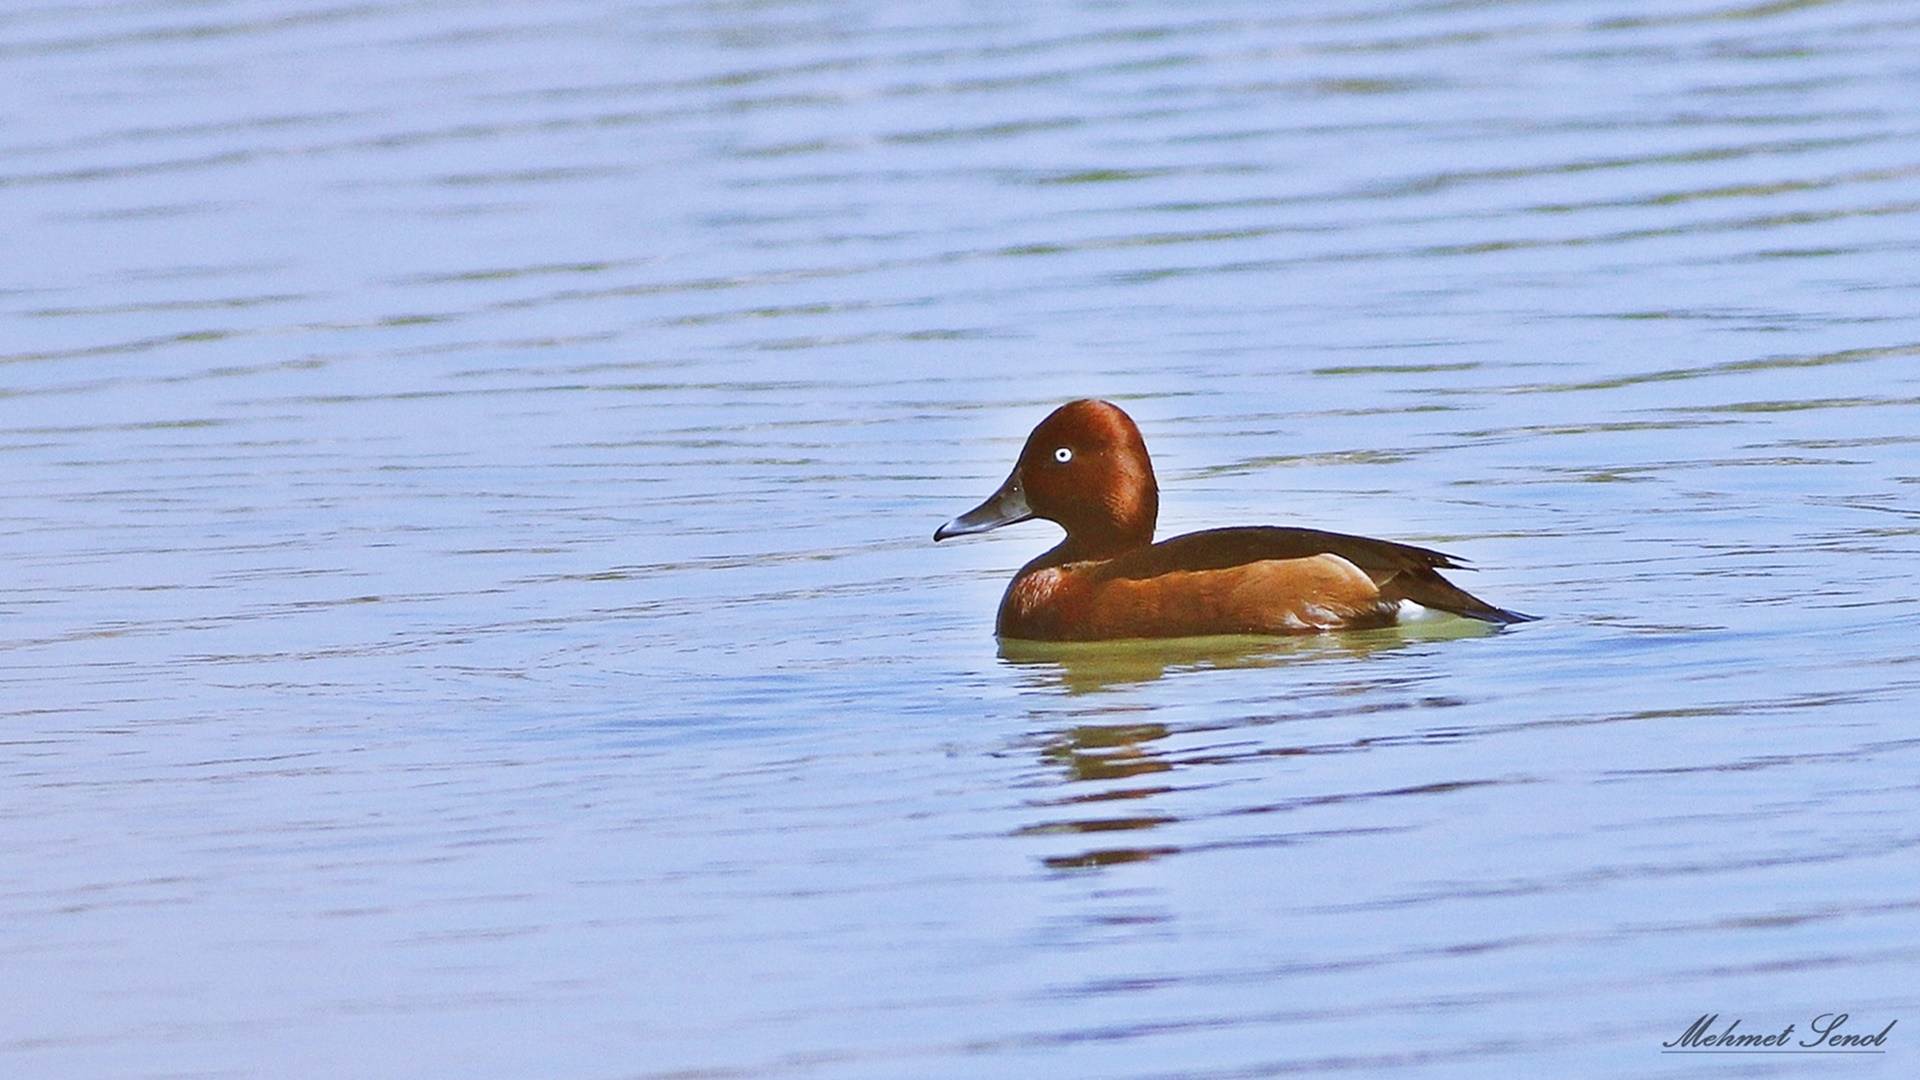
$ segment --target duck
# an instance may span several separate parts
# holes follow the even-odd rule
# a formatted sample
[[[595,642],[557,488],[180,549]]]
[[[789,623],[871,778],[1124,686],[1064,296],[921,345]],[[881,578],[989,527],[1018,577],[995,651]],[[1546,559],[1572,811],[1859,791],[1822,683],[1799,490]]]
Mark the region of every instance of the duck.
[[[1021,567],[1005,591],[996,616],[996,636],[1017,641],[1059,642],[1253,635],[1291,635],[1378,628],[1396,624],[1406,602],[1501,627],[1532,621],[1536,617],[1490,605],[1448,581],[1439,571],[1469,569],[1463,559],[1425,547],[1310,528],[1261,526],[1208,529],[1154,542],[1160,494],[1144,439],[1130,415],[1109,401],[1082,398],[1056,408],[1031,432],[1009,477],[985,502],[938,527],[934,541],[985,532],[1036,518],[1059,524],[1066,535],[1057,545]]]

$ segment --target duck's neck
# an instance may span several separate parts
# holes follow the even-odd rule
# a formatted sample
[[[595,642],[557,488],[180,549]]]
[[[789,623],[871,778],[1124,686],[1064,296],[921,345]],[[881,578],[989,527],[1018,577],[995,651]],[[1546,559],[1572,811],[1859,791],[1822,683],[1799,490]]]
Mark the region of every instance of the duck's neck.
[[[1028,569],[1037,569],[1077,562],[1109,560],[1150,545],[1152,541],[1152,527],[1150,523],[1145,530],[1103,531],[1090,535],[1084,531],[1071,532],[1063,541],[1031,563]]]
[[[1108,560],[1151,545],[1158,517],[1158,492],[1150,468],[1144,464],[1144,451],[1142,447],[1140,474],[1120,477],[1118,482],[1105,486],[1110,494],[1091,504],[1071,506],[1068,511],[1044,515],[1063,527],[1067,533],[1065,540],[1030,564],[1030,570],[1076,562]]]

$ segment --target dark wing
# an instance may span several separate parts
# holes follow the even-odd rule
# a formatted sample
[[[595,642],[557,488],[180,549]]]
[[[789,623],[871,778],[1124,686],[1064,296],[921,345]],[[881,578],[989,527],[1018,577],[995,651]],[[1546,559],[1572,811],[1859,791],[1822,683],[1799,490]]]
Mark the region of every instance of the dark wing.
[[[1531,621],[1534,617],[1491,606],[1452,584],[1436,571],[1442,568],[1465,569],[1462,560],[1441,552],[1412,545],[1312,529],[1280,527],[1243,527],[1208,530],[1179,536],[1117,558],[1102,569],[1102,576],[1141,580],[1169,572],[1218,570],[1260,561],[1305,558],[1321,554],[1338,555],[1372,577],[1383,598],[1395,601],[1404,599],[1431,608],[1499,624]]]
[[[1461,568],[1462,561],[1445,553],[1401,543],[1311,529],[1278,527],[1240,527],[1207,530],[1179,536],[1121,556],[1110,563],[1108,572],[1117,578],[1146,578],[1169,572],[1222,569],[1259,561],[1305,558],[1324,553],[1336,554],[1372,575],[1439,568]]]

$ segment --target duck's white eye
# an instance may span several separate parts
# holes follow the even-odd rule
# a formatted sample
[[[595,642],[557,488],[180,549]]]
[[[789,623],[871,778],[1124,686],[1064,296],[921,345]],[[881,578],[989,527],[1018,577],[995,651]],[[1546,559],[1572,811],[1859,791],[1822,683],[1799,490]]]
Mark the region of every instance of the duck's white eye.
[[[1073,458],[1073,452],[1070,448],[1062,446],[1056,449],[1053,456],[1056,462],[1063,464],[1070,462]]]

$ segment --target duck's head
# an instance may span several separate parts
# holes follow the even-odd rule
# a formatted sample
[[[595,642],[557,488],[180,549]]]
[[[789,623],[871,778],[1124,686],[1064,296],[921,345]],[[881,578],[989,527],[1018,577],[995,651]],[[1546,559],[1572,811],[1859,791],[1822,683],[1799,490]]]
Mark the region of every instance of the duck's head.
[[[1158,507],[1157,486],[1145,444],[1136,425],[1123,410],[1103,400],[1081,399],[1062,406],[1045,418],[1031,433],[1012,472],[1000,488],[981,505],[938,528],[933,539],[978,533],[1035,517],[1055,522],[1065,528],[1068,537],[1055,552],[1064,559],[1108,558],[1152,542]]]

